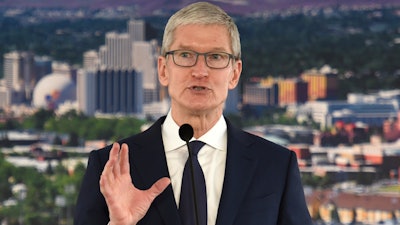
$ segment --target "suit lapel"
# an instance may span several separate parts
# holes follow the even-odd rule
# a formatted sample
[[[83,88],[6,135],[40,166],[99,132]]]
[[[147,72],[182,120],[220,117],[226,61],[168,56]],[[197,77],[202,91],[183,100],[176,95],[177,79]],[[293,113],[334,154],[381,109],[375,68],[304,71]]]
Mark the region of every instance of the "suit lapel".
[[[250,153],[252,152],[246,151],[252,142],[248,140],[242,131],[232,127],[228,121],[228,140],[225,176],[223,185],[223,189],[220,201],[216,225],[224,224],[222,225],[233,224],[235,218],[239,208],[252,179],[257,163],[257,158]]]
[[[246,151],[252,143],[242,131],[231,126],[227,120],[228,130],[228,139],[226,167],[223,189],[219,206],[216,225],[222,224],[225,225],[233,223],[241,203],[249,186],[257,164],[257,157],[252,155],[250,151]],[[133,177],[135,185],[141,189],[148,189],[156,181],[162,177],[169,177],[161,133],[161,125],[166,117],[163,117],[146,131],[138,135],[136,139],[129,144],[130,148],[131,173]],[[165,191],[156,198],[151,206],[156,208],[160,216],[166,225],[179,225],[181,224],[171,184]]]
[[[144,189],[148,189],[154,182],[163,177],[169,177],[168,167],[165,156],[161,133],[161,125],[165,118],[160,118],[153,126],[143,133],[138,136],[137,140],[139,140],[134,146],[136,145],[137,149],[133,150],[131,156],[131,173],[135,179],[135,185],[139,188]],[[180,225],[180,221],[175,200],[173,193],[172,187],[170,184],[165,191],[156,198],[152,205],[157,208],[159,214],[166,225]]]

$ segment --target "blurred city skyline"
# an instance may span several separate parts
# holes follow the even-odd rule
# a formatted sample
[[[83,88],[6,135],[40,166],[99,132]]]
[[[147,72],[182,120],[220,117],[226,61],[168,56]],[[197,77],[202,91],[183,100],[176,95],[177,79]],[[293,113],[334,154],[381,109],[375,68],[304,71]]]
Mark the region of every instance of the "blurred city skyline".
[[[322,1],[244,1],[210,1],[229,7],[241,8],[245,2],[257,3],[300,4],[297,10],[308,9],[300,16],[289,17],[284,13],[264,23],[246,19],[238,21],[242,34],[250,39],[243,39],[244,51],[248,78],[242,80],[242,92],[230,93],[227,108],[238,114],[237,120],[259,119],[256,125],[244,127],[248,131],[282,145],[295,152],[302,174],[309,209],[316,224],[398,224],[400,216],[399,176],[400,172],[400,98],[398,61],[400,41],[400,9],[375,9],[376,1],[323,1],[338,9],[314,12],[306,5]],[[100,118],[108,116],[130,126],[125,119],[140,114],[150,120],[169,111],[167,91],[158,85],[155,67],[159,48],[157,40],[146,38],[148,27],[156,34],[164,21],[129,20],[129,15],[139,8],[111,9],[104,8],[90,12],[76,8],[79,3],[101,7],[100,1],[69,1],[74,11],[36,8],[4,9],[3,31],[0,35],[4,76],[0,83],[0,120],[5,129],[1,134],[0,157],[19,168],[37,168],[44,179],[67,176],[63,185],[79,188],[79,163],[86,163],[88,153],[110,143],[112,137],[104,136],[116,123],[110,126]],[[27,224],[35,225],[27,215],[6,214],[12,207],[39,202],[33,193],[53,189],[53,182],[35,189],[22,174],[6,172],[4,190],[0,200],[0,222],[11,221],[18,217]],[[46,193],[46,206],[36,207],[36,211],[66,210],[65,215],[55,212],[33,216],[41,224],[52,224],[58,220],[68,225],[72,223],[68,210],[73,209],[77,192],[59,189],[51,193]],[[167,15],[175,7],[191,1],[147,1],[153,7],[167,9],[162,11],[148,10],[155,15]],[[39,130],[29,130],[19,131],[6,128],[26,119],[44,123]],[[32,4],[61,4],[66,1],[6,1],[0,3],[28,7]],[[80,55],[79,65],[63,62],[47,56],[59,51],[57,56]],[[84,138],[78,134],[95,128],[101,131],[101,137]],[[278,67],[295,68],[294,72],[268,72],[276,63]],[[23,191],[29,190],[26,197],[19,198],[21,184],[25,185]],[[398,1],[380,1],[378,6],[394,4]],[[62,175],[53,172],[53,168],[69,170]],[[117,27],[111,20],[122,19],[123,26]],[[97,117],[96,123],[77,112]],[[42,113],[55,113],[47,122]],[[59,199],[68,195],[70,201],[63,204]],[[350,13],[343,12],[350,5],[355,8]],[[297,125],[284,125],[285,119]],[[94,37],[100,40],[89,47]],[[318,23],[322,17],[330,23]],[[92,18],[101,18],[97,24]],[[357,8],[366,10],[358,14]],[[340,90],[344,95],[337,99]],[[106,24],[108,29],[98,29]],[[63,129],[57,133],[52,128]],[[143,4],[140,0],[132,2]],[[114,1],[119,4],[126,1]],[[347,14],[356,14],[353,18]]]

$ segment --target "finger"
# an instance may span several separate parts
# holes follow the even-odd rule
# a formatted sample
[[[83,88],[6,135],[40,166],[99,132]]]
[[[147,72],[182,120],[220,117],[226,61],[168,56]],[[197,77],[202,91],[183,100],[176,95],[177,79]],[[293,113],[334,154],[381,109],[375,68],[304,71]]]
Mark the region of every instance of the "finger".
[[[115,142],[117,143],[113,143],[112,147],[110,151],[109,158],[109,162],[112,162],[112,166],[114,166],[115,163],[118,159],[119,151],[120,147],[119,143]]]
[[[163,192],[170,183],[170,179],[166,177],[164,177],[160,179],[155,183],[153,184],[151,188],[146,191],[148,191],[151,198],[153,198],[150,200],[154,200],[157,196]]]
[[[107,176],[103,174],[102,174],[100,178],[100,182],[99,180],[100,186],[100,190],[103,195],[107,198],[108,196],[108,194],[110,190],[110,185],[109,187],[110,182]]]
[[[109,159],[106,164],[103,170],[102,175],[102,176],[106,176],[109,177],[110,180],[110,176],[114,176],[113,171],[117,160],[119,148],[119,144],[118,143],[114,143],[111,150],[110,151],[109,155]]]
[[[121,148],[120,155],[120,168],[121,174],[125,174],[130,172],[129,159],[129,149],[128,145],[124,143]]]
[[[112,169],[114,177],[116,177],[120,176],[121,172],[120,169],[121,171],[120,163],[121,165],[121,155],[120,157],[121,149],[121,145],[118,143],[114,143],[113,146],[113,150],[112,148],[113,153],[113,157],[115,157],[115,162]]]
[[[118,160],[119,148],[120,148],[118,143],[114,143],[110,151],[109,155],[109,159],[106,164],[101,175],[100,180],[100,189],[103,194],[107,194],[110,189],[110,185],[114,182],[114,172],[116,161]]]

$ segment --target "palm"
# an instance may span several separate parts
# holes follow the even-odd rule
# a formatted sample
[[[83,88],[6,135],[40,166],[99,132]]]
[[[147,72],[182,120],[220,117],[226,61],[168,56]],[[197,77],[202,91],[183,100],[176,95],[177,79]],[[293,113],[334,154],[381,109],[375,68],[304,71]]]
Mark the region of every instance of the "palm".
[[[109,210],[110,220],[115,225],[119,224],[130,225],[136,224],[146,213],[154,199],[156,197],[167,187],[170,182],[168,178],[162,178],[155,183],[149,190],[140,190],[134,187],[129,171],[128,148],[126,144],[122,145],[121,150],[119,150],[119,144],[114,144],[110,154],[110,158],[105,167],[100,180],[100,185],[101,191],[105,198]]]

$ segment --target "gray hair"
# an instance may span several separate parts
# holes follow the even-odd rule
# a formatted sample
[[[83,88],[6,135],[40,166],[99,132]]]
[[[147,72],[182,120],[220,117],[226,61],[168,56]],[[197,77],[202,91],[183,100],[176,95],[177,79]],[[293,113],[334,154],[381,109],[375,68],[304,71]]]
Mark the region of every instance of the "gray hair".
[[[241,58],[241,48],[239,32],[237,27],[232,18],[223,10],[219,7],[210,3],[204,2],[198,2],[189,5],[183,8],[170,17],[165,27],[161,51],[161,55],[164,56],[169,49],[172,44],[174,37],[174,32],[177,27],[184,25],[194,24],[209,25],[214,25],[216,24],[225,26],[227,28],[230,35],[231,42],[231,46],[233,53],[234,57]]]

